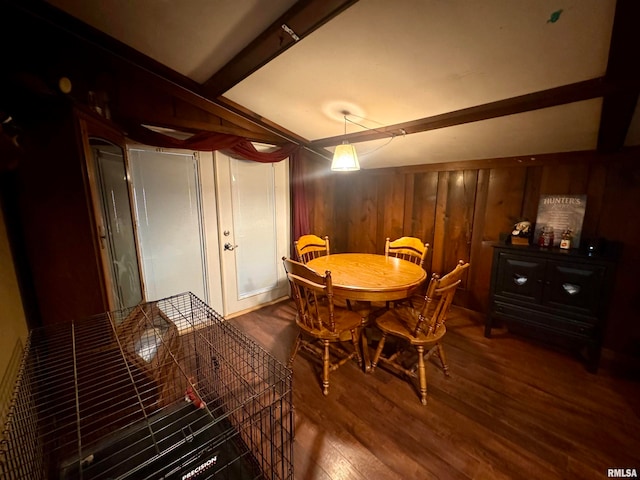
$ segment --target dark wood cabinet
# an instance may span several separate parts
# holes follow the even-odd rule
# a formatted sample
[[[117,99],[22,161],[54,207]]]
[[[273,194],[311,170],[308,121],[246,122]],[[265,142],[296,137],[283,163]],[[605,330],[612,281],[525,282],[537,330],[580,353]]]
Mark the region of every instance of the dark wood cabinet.
[[[496,244],[494,248],[490,294],[490,308],[485,327],[485,336],[490,337],[495,321],[503,321],[510,331],[560,346],[586,348],[587,368],[593,372],[597,371],[609,300],[613,283],[616,255],[611,251],[606,255],[593,255],[577,250],[546,249],[533,246],[515,246]]]

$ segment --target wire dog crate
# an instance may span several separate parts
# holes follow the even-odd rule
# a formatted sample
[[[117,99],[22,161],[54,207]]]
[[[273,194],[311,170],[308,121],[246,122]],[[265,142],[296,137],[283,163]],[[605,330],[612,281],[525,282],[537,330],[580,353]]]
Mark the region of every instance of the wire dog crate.
[[[14,479],[203,479],[293,479],[293,416],[291,392],[291,371],[190,292],[71,323],[36,329],[30,332],[13,394],[0,450],[0,466],[3,478]]]

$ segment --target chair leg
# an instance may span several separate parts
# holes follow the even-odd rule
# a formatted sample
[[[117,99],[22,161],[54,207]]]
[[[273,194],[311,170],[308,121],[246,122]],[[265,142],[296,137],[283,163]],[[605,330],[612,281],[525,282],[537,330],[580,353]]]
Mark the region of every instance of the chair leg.
[[[420,389],[421,403],[425,406],[427,403],[427,390],[426,369],[424,355],[424,346],[417,346],[418,360],[419,381]]]
[[[330,363],[329,346],[330,342],[327,340],[323,340],[324,351],[323,354],[323,369],[322,378],[323,394],[326,396],[329,392],[329,379]]]
[[[294,360],[301,344],[301,333],[298,333],[290,354],[287,364],[287,368],[291,368]]]
[[[449,376],[449,371],[445,356],[444,349],[439,342],[436,346],[437,348],[438,355],[442,364],[443,369],[445,376]]]
[[[375,369],[381,354],[386,340],[387,334],[386,332],[383,332],[378,344],[376,351],[373,358],[371,362],[371,371],[372,373]]]
[[[350,331],[352,336],[352,341],[354,348],[354,353],[359,366],[362,368],[362,361],[363,363],[362,357],[360,353],[360,349],[359,342],[360,336],[364,336],[364,333],[362,329],[354,329]],[[363,348],[366,344],[366,340],[363,340]]]

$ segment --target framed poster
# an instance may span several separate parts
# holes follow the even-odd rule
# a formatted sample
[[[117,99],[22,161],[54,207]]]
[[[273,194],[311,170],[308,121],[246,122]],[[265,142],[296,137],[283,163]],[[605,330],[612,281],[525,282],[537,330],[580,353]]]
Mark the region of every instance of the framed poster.
[[[562,234],[567,229],[571,230],[572,238],[572,248],[579,248],[583,221],[586,208],[586,194],[581,195],[541,195],[539,203],[535,227],[535,231],[533,239],[536,243],[544,228],[548,230],[552,228],[554,235],[553,246],[559,246]]]

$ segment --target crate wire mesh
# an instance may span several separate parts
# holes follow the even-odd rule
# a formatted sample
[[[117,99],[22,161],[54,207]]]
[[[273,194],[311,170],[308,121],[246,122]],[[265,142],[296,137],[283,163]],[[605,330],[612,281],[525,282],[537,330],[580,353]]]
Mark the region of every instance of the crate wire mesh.
[[[36,329],[30,332],[13,394],[0,450],[0,466],[3,478],[14,479],[210,478],[223,479],[293,479],[293,416],[291,390],[291,371],[193,294],[186,293],[74,322]]]

